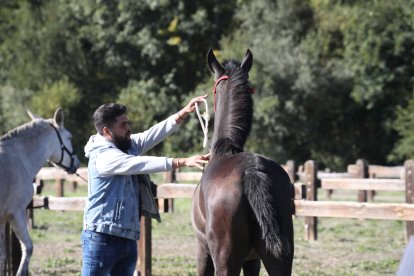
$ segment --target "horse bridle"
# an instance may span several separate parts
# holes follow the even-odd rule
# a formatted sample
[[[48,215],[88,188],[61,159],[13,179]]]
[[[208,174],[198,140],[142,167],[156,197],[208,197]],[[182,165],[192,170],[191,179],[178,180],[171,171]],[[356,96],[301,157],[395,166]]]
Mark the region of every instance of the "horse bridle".
[[[213,92],[213,96],[214,112],[216,111],[216,96],[217,90],[216,92],[217,87],[222,80],[226,80],[230,77],[226,75],[223,75],[223,76],[216,80],[215,84],[214,85]]]
[[[75,156],[74,151],[71,152],[64,144],[60,134],[58,130],[53,124],[49,123],[49,124],[55,131],[59,140],[61,149],[61,157],[59,161],[60,162],[53,162],[49,160],[51,163],[60,167],[66,171],[66,172],[71,173],[73,172],[74,166]],[[68,167],[62,164],[64,157],[65,152],[67,152],[69,155],[71,159],[71,162],[70,167]]]
[[[224,75],[222,76],[218,79],[215,82],[213,90],[213,95],[214,95],[213,99],[214,109],[214,113],[216,110],[216,99],[217,87],[222,80],[226,80],[230,78],[229,77],[228,75]],[[251,94],[255,94],[255,90],[254,88],[250,88],[250,92]]]

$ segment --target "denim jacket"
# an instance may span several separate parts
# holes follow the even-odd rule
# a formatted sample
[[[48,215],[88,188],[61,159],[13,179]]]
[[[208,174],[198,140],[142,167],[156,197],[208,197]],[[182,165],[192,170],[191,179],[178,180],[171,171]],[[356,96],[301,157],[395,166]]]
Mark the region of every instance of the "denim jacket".
[[[137,240],[140,238],[139,206],[139,195],[140,191],[138,181],[137,174],[145,174],[172,170],[172,158],[147,156],[141,155],[152,148],[176,130],[178,126],[173,116],[167,119],[155,125],[146,131],[141,133],[131,135],[132,145],[127,153],[121,152],[114,144],[98,134],[91,136],[85,148],[85,156],[89,158],[88,167],[88,199],[85,207],[84,216],[84,229],[113,235],[130,239]]]

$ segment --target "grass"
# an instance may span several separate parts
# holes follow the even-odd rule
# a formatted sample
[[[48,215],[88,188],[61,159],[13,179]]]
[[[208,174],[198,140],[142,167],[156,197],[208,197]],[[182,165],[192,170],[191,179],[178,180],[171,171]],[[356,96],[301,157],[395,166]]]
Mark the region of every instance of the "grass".
[[[395,275],[405,246],[405,223],[400,221],[346,219],[334,218],[318,218],[318,241],[304,241],[303,217],[295,217],[294,221],[295,233],[295,254],[293,270],[293,275],[309,276],[318,275]],[[34,244],[34,252],[30,266],[31,275],[80,275],[81,263],[81,254],[80,237],[82,225],[82,212],[60,212],[36,209],[34,217],[35,227],[30,231]],[[162,223],[152,222],[153,229],[152,252],[152,269],[153,275],[196,275],[195,252],[195,237],[192,229],[190,216],[191,200],[187,199],[176,199],[173,213],[162,214]],[[382,192],[377,195],[375,202],[381,201],[388,202],[403,202],[404,197],[403,193],[390,193]],[[356,201],[356,192],[338,192],[334,191],[332,200]],[[80,186],[77,192],[65,191],[65,196],[85,196],[87,187]],[[54,185],[48,184],[42,194],[55,195]],[[326,200],[325,192],[321,191],[318,195],[319,200]],[[262,267],[261,275],[267,275]]]

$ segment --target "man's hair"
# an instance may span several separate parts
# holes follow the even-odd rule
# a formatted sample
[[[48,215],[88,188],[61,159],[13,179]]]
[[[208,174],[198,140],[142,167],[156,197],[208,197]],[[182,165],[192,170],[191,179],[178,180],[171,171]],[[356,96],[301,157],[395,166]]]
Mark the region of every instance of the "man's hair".
[[[128,111],[127,110],[126,106],[114,103],[110,103],[108,104],[104,104],[99,107],[94,113],[93,115],[93,119],[94,125],[98,133],[102,135],[103,133],[103,128],[106,127],[111,128],[116,121],[116,117],[117,117],[124,114]]]

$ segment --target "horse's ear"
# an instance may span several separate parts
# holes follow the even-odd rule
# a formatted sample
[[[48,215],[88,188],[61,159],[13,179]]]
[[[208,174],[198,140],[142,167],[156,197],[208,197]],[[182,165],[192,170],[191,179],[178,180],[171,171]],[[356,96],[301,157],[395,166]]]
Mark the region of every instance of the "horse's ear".
[[[242,68],[244,72],[248,73],[250,70],[252,66],[253,58],[253,56],[250,50],[248,48],[241,64],[241,68]]]
[[[216,58],[212,49],[210,48],[207,55],[207,60],[208,66],[211,72],[212,72],[215,74],[215,78],[217,79],[222,75],[223,75],[225,71]]]
[[[60,108],[57,108],[54,114],[54,119],[55,123],[59,126],[63,126],[64,121],[64,117],[62,108],[58,107]]]
[[[34,120],[38,119],[42,119],[41,117],[33,113],[29,110],[26,110],[26,112],[31,119]]]

